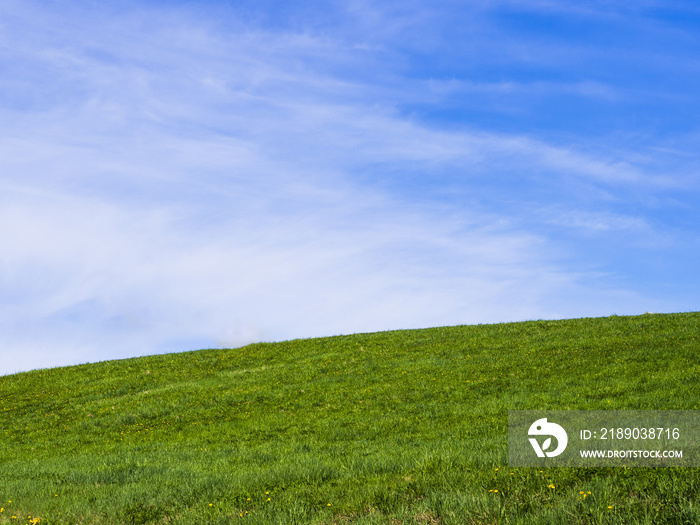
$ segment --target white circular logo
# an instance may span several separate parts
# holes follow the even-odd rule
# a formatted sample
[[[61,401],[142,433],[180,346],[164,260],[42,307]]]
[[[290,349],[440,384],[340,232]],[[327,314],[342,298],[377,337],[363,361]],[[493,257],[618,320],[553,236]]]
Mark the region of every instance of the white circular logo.
[[[566,432],[563,427],[555,423],[548,422],[546,417],[534,422],[529,428],[528,435],[533,436],[549,436],[541,445],[536,438],[528,438],[538,457],[554,457],[560,455],[566,448],[568,441],[568,437]],[[552,436],[556,438],[557,442],[557,446],[554,450],[548,451],[552,443]]]

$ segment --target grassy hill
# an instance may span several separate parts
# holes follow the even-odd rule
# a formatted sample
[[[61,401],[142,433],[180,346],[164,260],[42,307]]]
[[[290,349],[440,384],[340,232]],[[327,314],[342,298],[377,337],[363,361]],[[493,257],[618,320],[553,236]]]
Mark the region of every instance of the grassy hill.
[[[36,371],[0,377],[0,523],[246,523],[455,523],[700,523],[700,470],[691,468],[507,468],[507,409],[700,409],[700,312],[452,327],[352,335],[155,356]]]

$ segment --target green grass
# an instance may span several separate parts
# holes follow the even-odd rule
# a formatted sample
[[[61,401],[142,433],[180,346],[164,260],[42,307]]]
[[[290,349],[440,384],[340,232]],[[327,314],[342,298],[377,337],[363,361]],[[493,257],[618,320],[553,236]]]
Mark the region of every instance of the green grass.
[[[700,409],[700,313],[689,313],[452,327],[352,335],[155,356],[35,371],[0,378],[0,523],[27,523],[37,517],[46,524],[246,523],[323,524],[362,523],[486,524],[491,523],[634,523],[667,524],[700,523],[700,470],[691,468],[507,468],[507,409]]]

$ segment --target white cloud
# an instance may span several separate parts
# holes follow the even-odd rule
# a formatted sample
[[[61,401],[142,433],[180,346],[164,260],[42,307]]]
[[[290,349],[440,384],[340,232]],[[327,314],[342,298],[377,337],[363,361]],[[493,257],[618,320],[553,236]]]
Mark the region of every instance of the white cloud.
[[[642,218],[626,216],[613,213],[599,212],[571,211],[558,212],[560,213],[546,214],[550,217],[545,221],[550,223],[565,227],[581,229],[593,233],[615,230],[636,230],[649,233],[651,229],[647,223]]]
[[[205,201],[186,207],[181,203],[152,203],[148,208],[53,192],[11,192],[0,213],[0,223],[14,226],[3,230],[3,292],[13,299],[2,304],[3,334],[4,370],[116,357],[221,344],[236,345],[255,339],[279,339],[398,328],[564,316],[581,312],[612,313],[600,310],[601,297],[605,296],[607,308],[629,309],[635,296],[612,291],[590,302],[566,306],[572,296],[591,293],[578,282],[591,276],[565,274],[548,261],[548,245],[542,238],[509,228],[500,217],[478,217],[467,212],[452,217],[413,209],[386,196],[348,187],[339,192],[321,188],[304,200],[304,191],[296,195],[290,209],[236,208],[241,201],[231,200],[232,212],[222,214],[223,206],[215,204],[208,214]],[[283,185],[267,198],[283,203],[288,193]],[[17,348],[34,350],[17,354]]]

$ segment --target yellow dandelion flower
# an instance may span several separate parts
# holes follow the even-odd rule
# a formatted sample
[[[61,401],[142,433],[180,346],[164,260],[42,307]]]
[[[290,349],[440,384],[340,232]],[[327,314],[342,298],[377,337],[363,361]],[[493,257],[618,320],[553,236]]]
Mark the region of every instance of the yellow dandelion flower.
[[[555,486],[552,484],[551,484],[547,486],[550,487],[548,488],[555,489]]]

